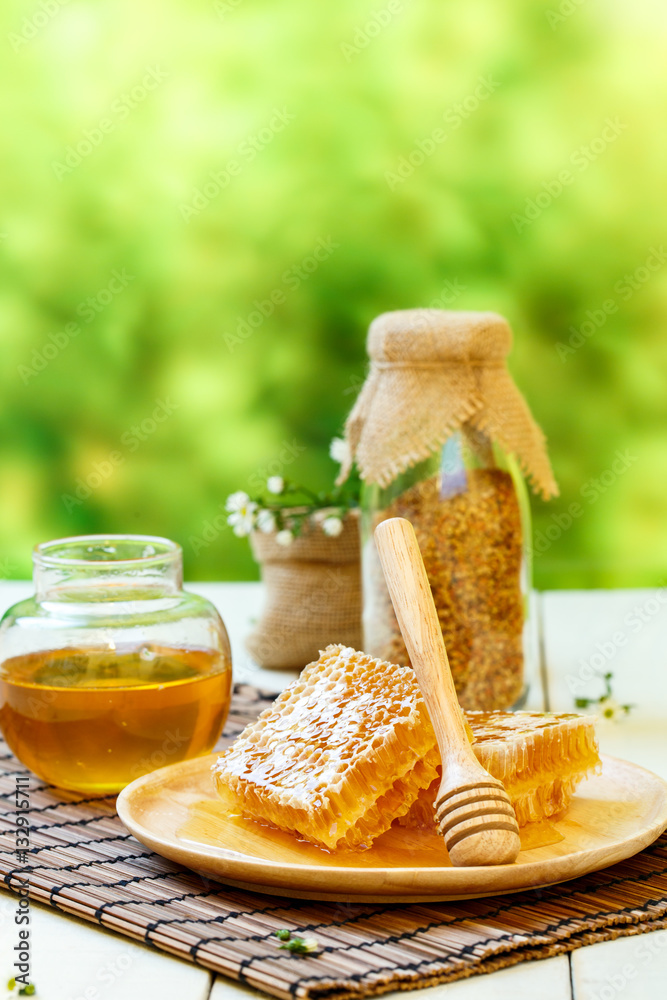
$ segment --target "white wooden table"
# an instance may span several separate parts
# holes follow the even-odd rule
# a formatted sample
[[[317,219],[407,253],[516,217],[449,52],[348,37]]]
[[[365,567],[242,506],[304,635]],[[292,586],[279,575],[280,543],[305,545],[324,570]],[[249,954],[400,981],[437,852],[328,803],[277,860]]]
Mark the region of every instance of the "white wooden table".
[[[619,701],[637,705],[628,719],[600,726],[601,750],[632,760],[667,777],[667,590],[552,592],[537,597],[542,667],[532,685],[528,707],[564,711],[573,709],[573,690],[590,676],[590,665],[614,672],[614,693]],[[104,930],[33,903],[32,912],[32,977],[38,988],[38,1000],[203,1000],[242,1000],[265,995]],[[582,948],[568,956],[526,963],[499,972],[421,991],[417,995],[425,1000],[626,1000],[662,997],[667,993],[667,930]],[[235,678],[277,691],[292,679],[293,673],[261,670],[252,664],[243,648],[243,637],[261,605],[261,584],[194,584],[189,588],[211,599],[219,608],[227,624],[232,642]],[[0,996],[11,971],[16,896],[0,892]],[[0,582],[0,611],[32,592],[32,584]],[[584,684],[583,695],[598,695],[596,683]]]

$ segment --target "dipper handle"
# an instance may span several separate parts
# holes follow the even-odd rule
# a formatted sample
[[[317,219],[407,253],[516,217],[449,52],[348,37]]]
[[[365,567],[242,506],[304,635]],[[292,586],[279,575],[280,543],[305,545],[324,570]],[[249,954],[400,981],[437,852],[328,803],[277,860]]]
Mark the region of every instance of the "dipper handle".
[[[375,531],[375,541],[397,620],[433,726],[441,756],[443,777],[434,808],[439,832],[444,838],[453,864],[457,866],[501,864],[514,862],[520,850],[520,839],[515,814],[504,786],[484,769],[477,759],[467,737],[431,590],[413,527],[405,518],[391,518],[380,523]]]

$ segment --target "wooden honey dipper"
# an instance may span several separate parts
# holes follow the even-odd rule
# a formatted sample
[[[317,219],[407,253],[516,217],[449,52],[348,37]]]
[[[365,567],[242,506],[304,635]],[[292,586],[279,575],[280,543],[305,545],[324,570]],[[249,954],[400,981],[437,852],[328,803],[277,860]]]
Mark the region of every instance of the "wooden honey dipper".
[[[435,800],[435,817],[438,831],[444,838],[452,863],[456,866],[507,864],[515,861],[520,849],[519,831],[514,811],[504,786],[484,769],[475,756],[467,736],[430,587],[414,530],[410,522],[402,518],[391,518],[380,523],[375,531],[375,540],[397,620],[433,726],[442,761],[443,778]]]

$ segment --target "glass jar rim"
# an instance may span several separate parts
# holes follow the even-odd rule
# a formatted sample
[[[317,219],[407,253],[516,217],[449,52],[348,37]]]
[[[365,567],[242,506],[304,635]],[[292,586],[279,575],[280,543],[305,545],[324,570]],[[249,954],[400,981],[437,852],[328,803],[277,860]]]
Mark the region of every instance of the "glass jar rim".
[[[69,567],[146,567],[164,564],[179,558],[182,550],[179,544],[165,537],[139,534],[88,534],[90,535],[69,536],[36,544],[33,550],[33,562],[40,567],[62,568]],[[99,558],[73,557],[56,554],[59,550],[89,546],[91,550],[104,551],[103,545],[115,546],[119,543],[126,543],[153,547],[155,551],[122,558]]]

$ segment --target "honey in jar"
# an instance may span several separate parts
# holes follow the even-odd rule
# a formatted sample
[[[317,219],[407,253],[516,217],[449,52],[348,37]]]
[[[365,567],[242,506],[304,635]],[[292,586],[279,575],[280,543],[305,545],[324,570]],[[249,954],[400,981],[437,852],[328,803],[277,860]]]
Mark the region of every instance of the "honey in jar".
[[[113,794],[139,776],[164,765],[208,753],[218,739],[229,708],[232,673],[223,654],[199,649],[174,649],[146,644],[132,648],[100,649],[73,648],[34,653],[5,660],[0,686],[0,723],[10,748],[34,773],[55,786],[96,794]]]
[[[182,551],[174,542],[151,536],[82,536],[37,545],[34,554],[35,597],[11,607],[0,622],[0,724],[12,752],[38,776],[53,785],[94,796],[113,794],[138,777],[157,768],[210,752],[217,741],[228,713],[231,687],[230,643],[220,615],[208,600],[182,589]]]

